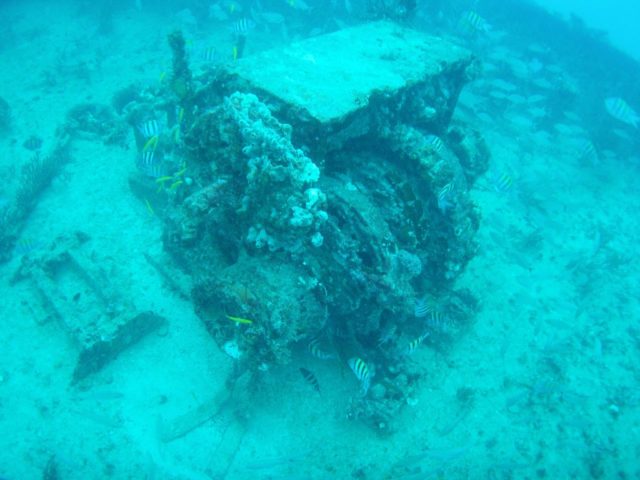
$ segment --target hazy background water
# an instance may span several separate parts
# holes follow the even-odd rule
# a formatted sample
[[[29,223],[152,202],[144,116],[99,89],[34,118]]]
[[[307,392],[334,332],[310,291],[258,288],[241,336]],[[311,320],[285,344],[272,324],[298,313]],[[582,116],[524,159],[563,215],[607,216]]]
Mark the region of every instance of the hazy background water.
[[[638,25],[640,25],[640,5],[635,0],[613,0],[609,1],[599,0],[535,0],[536,3],[551,12],[555,12],[568,18],[572,15],[578,16],[588,27],[605,31],[613,44],[636,59],[640,61],[640,36],[638,32]]]

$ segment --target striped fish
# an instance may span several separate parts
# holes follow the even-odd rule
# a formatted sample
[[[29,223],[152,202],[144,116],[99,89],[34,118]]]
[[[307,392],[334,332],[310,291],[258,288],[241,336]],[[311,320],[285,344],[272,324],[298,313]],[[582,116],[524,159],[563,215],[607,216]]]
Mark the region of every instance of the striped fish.
[[[361,390],[363,395],[366,395],[370,385],[370,372],[367,363],[359,357],[353,357],[348,360],[348,364],[351,369],[360,382],[361,384]]]
[[[511,189],[513,185],[513,179],[508,171],[502,171],[502,172],[494,174],[492,180],[491,184],[494,191],[498,193],[508,193]]]
[[[23,237],[18,240],[15,245],[14,249],[14,253],[19,256],[28,255],[41,248],[45,246],[44,241],[34,239],[29,237]]]
[[[587,139],[583,143],[580,148],[578,157],[580,161],[588,164],[595,167],[599,162],[599,156],[597,150],[595,146],[591,141]]]
[[[429,135],[425,137],[427,144],[434,153],[438,153],[443,150],[444,144],[440,137],[439,137],[435,135]]]
[[[605,106],[608,113],[614,118],[620,121],[638,128],[640,123],[640,118],[636,112],[622,99],[618,97],[612,97],[605,99]]]
[[[429,333],[427,332],[411,341],[407,346],[405,352],[408,354],[415,352],[415,351],[429,335]]]
[[[426,319],[426,324],[429,329],[436,332],[443,333],[450,333],[452,330],[452,323],[449,317],[447,317],[443,312],[433,310],[430,314]]]
[[[136,165],[139,171],[148,177],[157,178],[165,176],[167,172],[161,154],[157,154],[154,149],[148,149],[142,151],[137,160]]]
[[[210,46],[205,48],[201,51],[200,56],[201,60],[208,63],[217,63],[221,62],[221,56],[218,50],[214,46]]]
[[[453,196],[454,186],[453,181],[445,185],[439,192],[437,198],[437,204],[438,208],[441,212],[446,213],[446,210],[453,206],[452,198]]]
[[[489,25],[484,18],[480,16],[476,11],[470,10],[465,13],[462,17],[459,24],[461,29],[465,32],[471,34],[478,32],[488,32],[490,29]]]
[[[317,378],[314,373],[307,369],[300,366],[299,370],[307,382],[319,393],[321,393],[320,387]]]
[[[235,22],[231,25],[231,29],[232,33],[236,36],[246,36],[249,31],[253,30],[256,26],[255,22],[251,19],[245,17]]]
[[[426,298],[421,298],[416,301],[414,308],[414,316],[417,318],[421,318],[425,317],[433,311],[433,306],[428,302]]]
[[[158,121],[155,119],[151,119],[138,124],[138,130],[145,139],[149,139],[153,137],[158,135],[160,131],[160,127]]]
[[[322,348],[320,339],[316,337],[310,341],[307,348],[310,353],[315,357],[321,360],[327,360],[331,359],[336,358],[335,354],[330,353]]]

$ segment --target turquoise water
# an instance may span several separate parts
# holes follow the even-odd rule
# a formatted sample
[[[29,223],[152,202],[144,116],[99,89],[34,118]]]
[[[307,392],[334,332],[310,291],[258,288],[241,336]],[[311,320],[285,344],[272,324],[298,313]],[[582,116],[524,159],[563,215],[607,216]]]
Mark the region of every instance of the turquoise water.
[[[2,360],[0,368],[1,479],[432,479],[637,478],[640,474],[638,359],[640,346],[637,261],[640,73],[637,62],[608,43],[606,36],[575,19],[553,16],[524,2],[491,0],[410,2],[281,0],[202,2],[201,1],[3,2],[0,6],[0,267]]]

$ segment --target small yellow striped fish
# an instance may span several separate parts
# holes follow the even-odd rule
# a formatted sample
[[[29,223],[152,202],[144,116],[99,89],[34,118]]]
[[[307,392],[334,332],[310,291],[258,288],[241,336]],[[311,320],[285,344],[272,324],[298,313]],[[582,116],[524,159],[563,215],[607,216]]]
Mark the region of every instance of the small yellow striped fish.
[[[361,383],[361,390],[363,395],[367,394],[370,384],[370,374],[368,366],[365,361],[358,357],[353,357],[348,360],[348,364],[351,369],[355,375]]]
[[[484,18],[480,16],[477,12],[471,10],[466,12],[463,16],[460,21],[460,28],[466,32],[471,34],[480,31],[484,32],[488,32],[490,28],[488,24]]]
[[[608,113],[614,118],[620,121],[638,128],[640,123],[640,117],[622,98],[616,97],[611,97],[606,99],[605,100],[605,106]]]
[[[33,252],[42,246],[42,243],[29,237],[23,237],[17,242],[15,246],[15,250],[16,254],[21,255],[27,255]]]
[[[422,335],[421,335],[415,339],[410,342],[407,346],[406,351],[407,354],[410,354],[414,352],[428,336],[430,334],[426,333]]]
[[[511,189],[513,185],[513,179],[511,175],[507,171],[503,171],[493,177],[493,190],[498,193],[508,193]]]
[[[228,319],[239,324],[252,324],[253,322],[252,320],[240,317],[225,315]]]

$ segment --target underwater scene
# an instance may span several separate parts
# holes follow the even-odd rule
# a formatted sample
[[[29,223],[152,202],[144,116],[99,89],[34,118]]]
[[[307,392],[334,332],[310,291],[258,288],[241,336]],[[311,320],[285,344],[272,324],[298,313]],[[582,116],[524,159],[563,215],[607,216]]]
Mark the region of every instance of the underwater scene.
[[[640,194],[640,55],[618,47],[608,33],[572,16],[526,0],[14,0],[0,3],[0,340],[0,480],[134,479],[147,480],[205,480],[640,479]]]

